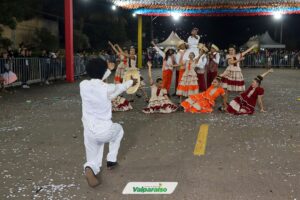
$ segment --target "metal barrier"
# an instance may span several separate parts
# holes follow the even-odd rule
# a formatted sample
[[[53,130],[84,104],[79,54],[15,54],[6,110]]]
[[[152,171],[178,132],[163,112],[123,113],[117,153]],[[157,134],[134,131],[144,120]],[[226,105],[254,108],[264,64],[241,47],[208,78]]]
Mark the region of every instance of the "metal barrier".
[[[296,54],[285,54],[283,55],[275,54],[268,56],[264,54],[250,54],[249,56],[248,54],[242,62],[241,65],[247,67],[291,67],[291,68],[295,67],[297,60],[298,59]]]
[[[16,86],[26,82],[28,84],[43,82],[47,80],[60,80],[65,78],[66,74],[65,59],[55,58],[56,59],[50,58],[40,58],[35,57],[31,58],[22,58],[4,59],[0,59],[0,74],[1,74],[10,70],[14,72],[18,76],[18,81],[10,85],[6,86],[7,87]],[[85,67],[86,61],[82,58],[78,56],[74,56],[74,76],[77,78],[85,74]]]

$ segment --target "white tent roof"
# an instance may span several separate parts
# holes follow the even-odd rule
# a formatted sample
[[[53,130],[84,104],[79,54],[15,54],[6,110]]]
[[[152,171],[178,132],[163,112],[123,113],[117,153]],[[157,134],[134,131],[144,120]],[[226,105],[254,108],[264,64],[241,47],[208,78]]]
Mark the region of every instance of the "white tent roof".
[[[181,41],[180,37],[173,31],[172,31],[168,38],[164,41],[158,44],[157,45],[157,46],[162,47],[176,47],[179,42],[180,41]]]
[[[254,44],[259,44],[260,48],[274,49],[277,48],[285,48],[285,44],[281,44],[274,41],[270,36],[267,30],[265,33],[261,35],[257,35],[250,38],[242,47],[250,47]]]

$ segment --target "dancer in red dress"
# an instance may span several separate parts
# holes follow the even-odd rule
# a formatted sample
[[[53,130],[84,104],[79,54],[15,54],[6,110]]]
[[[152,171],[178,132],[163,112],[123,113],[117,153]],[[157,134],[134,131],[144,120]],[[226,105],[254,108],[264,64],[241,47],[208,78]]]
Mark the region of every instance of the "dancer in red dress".
[[[253,81],[250,87],[244,92],[230,102],[227,108],[227,112],[231,114],[238,115],[243,115],[247,114],[250,115],[254,113],[257,101],[261,112],[265,112],[263,104],[262,98],[264,94],[264,90],[261,86],[261,83],[264,77],[268,74],[274,71],[271,69],[261,75],[258,75]]]

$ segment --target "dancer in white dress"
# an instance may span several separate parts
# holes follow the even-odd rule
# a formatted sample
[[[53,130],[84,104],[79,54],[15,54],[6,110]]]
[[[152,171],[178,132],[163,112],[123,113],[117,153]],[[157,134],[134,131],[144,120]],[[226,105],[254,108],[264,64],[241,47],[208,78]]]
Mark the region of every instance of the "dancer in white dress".
[[[178,106],[176,105],[169,99],[167,90],[166,89],[162,87],[162,78],[157,78],[155,84],[152,78],[152,73],[151,69],[152,67],[152,63],[148,61],[147,66],[148,64],[148,69],[149,77],[151,88],[151,97],[149,101],[149,103],[147,107],[143,109],[143,112],[147,114],[154,113],[168,113],[175,112],[178,108]]]

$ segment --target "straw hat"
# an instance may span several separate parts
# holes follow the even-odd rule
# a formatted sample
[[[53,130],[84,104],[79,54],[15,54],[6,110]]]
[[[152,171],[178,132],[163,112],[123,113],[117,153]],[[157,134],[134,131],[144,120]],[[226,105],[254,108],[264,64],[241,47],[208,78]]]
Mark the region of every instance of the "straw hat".
[[[203,43],[199,43],[198,46],[199,50],[200,49],[204,48],[202,47],[205,46]]]
[[[198,48],[206,52],[210,51],[208,49],[205,45],[206,44],[200,43],[199,42]]]
[[[211,48],[213,48],[217,51],[219,51],[219,49],[214,43],[213,45],[212,43]]]
[[[140,74],[138,70],[139,69],[129,69],[128,70],[124,75],[123,82],[125,82],[131,80],[131,76],[132,77],[135,79],[137,79],[137,83],[136,85],[131,87],[126,91],[128,95],[129,94],[133,94],[139,89],[140,83]]]
[[[178,48],[182,45],[186,45],[186,43],[182,40],[180,40],[177,45],[177,49]]]

